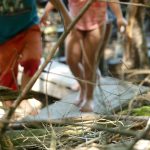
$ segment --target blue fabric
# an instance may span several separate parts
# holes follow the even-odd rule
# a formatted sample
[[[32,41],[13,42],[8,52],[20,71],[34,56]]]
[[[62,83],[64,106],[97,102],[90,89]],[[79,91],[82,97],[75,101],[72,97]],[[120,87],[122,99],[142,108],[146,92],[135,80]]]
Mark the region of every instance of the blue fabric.
[[[0,12],[0,45],[9,39],[10,39],[18,33],[25,30],[35,24],[38,24],[39,22],[38,16],[37,15],[36,4],[36,0],[13,0],[6,2],[8,1],[2,3],[1,0],[0,1],[0,7],[4,9],[1,9]]]

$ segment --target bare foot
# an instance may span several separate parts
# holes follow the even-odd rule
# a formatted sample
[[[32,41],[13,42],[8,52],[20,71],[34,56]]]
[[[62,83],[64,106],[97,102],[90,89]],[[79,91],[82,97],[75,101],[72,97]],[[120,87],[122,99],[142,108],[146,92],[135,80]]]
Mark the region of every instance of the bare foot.
[[[75,106],[80,107],[80,106],[83,101],[84,100],[76,100],[74,104]]]
[[[75,106],[80,107],[80,106],[83,102],[83,95],[84,95],[82,90],[80,91],[79,91],[75,102],[74,103]]]
[[[23,113],[24,113],[25,116],[30,115],[37,115],[39,112],[41,107],[41,103],[38,101],[34,99],[29,99],[27,100],[23,100],[20,105],[20,109],[21,108]]]
[[[83,102],[83,98],[80,98],[80,95],[76,101],[75,101],[74,105],[78,107],[80,107],[80,106]]]
[[[89,101],[85,101],[83,102],[81,108],[80,106],[80,111],[83,112],[93,112],[93,106],[94,108],[93,104],[93,100],[87,100]]]
[[[80,90],[80,86],[79,83],[76,83],[70,88],[74,91],[79,91]]]

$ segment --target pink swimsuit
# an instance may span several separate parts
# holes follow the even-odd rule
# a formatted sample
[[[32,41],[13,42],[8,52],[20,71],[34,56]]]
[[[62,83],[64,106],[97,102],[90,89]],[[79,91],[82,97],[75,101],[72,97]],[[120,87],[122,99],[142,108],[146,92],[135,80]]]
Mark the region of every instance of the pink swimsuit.
[[[106,14],[107,6],[107,2],[93,2],[93,3],[81,18],[76,25],[76,28],[80,30],[92,30],[99,27],[101,25],[105,23],[106,21]],[[74,17],[78,15],[80,11],[87,2],[89,0],[68,0],[69,2],[69,11],[71,15],[72,16]]]

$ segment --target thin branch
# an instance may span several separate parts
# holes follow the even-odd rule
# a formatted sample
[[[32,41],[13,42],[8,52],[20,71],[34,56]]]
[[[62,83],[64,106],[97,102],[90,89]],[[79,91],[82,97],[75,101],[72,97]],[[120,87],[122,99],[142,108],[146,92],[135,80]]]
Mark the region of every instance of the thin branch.
[[[149,137],[150,140],[150,136],[148,134],[150,130],[150,125],[148,125],[146,129],[141,133],[136,135],[135,137],[136,137],[134,141],[132,143],[128,149],[129,150],[133,150],[134,145],[141,139],[147,137]]]
[[[78,122],[85,121],[106,120],[106,119],[111,120],[122,121],[120,120],[129,121],[134,121],[146,123],[149,119],[150,117],[146,116],[135,116],[119,115],[101,115],[88,113],[83,115],[81,116],[83,117],[71,117],[60,119],[52,119],[47,121],[43,120],[35,121],[17,121],[19,122],[13,121],[9,121],[4,119],[0,119],[0,123],[10,123],[12,124],[11,127],[14,128],[17,126],[18,127],[23,125],[21,124],[26,124],[26,126],[31,126],[35,124],[40,124],[45,123],[64,125],[71,122],[77,123]]]

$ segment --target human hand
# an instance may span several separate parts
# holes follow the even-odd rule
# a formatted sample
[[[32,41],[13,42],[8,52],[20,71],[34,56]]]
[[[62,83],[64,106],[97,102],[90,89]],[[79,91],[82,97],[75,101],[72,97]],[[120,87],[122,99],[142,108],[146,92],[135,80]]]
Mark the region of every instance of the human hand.
[[[46,26],[50,25],[50,21],[48,21],[48,18],[49,14],[48,13],[44,13],[40,20],[40,25],[42,25]]]
[[[117,23],[118,29],[120,33],[124,33],[126,31],[127,21],[126,19],[122,17],[122,18],[117,19]]]

